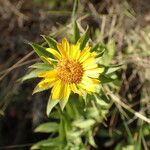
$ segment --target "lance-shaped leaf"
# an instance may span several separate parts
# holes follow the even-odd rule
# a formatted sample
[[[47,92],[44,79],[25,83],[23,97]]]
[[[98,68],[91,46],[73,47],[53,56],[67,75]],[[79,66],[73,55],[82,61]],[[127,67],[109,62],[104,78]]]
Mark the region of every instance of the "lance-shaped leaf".
[[[107,48],[104,44],[98,43],[94,45],[90,50],[91,52],[96,51],[97,52],[97,56],[95,57],[99,57],[103,56],[103,55]]]
[[[73,42],[75,45],[80,38],[80,34],[78,26],[76,21],[74,21],[73,26],[73,33],[74,31],[73,36]]]
[[[53,122],[46,122],[48,123],[44,123],[40,125],[36,128],[35,129],[34,131],[36,132],[49,133],[54,132],[58,132],[59,128],[59,125],[57,123]]]
[[[30,44],[36,53],[41,57],[52,57],[53,59],[53,56],[50,52],[46,51],[46,49],[40,45],[38,44],[33,44],[35,43],[31,44]]]
[[[99,78],[101,82],[101,84],[102,84],[115,81],[117,79],[111,78],[103,74],[101,74]]]
[[[42,36],[48,44],[50,48],[52,48],[56,50],[57,50],[57,42],[52,38],[48,36],[42,35]]]
[[[34,89],[32,93],[32,95],[36,93],[44,91],[49,89],[53,86],[51,85],[47,87],[40,87],[38,83],[37,85]]]
[[[62,148],[63,150],[63,145],[66,145],[67,141],[67,120],[62,114],[60,123],[59,128],[59,137],[62,143]]]
[[[94,140],[94,138],[92,134],[92,131],[90,129],[88,132],[87,139],[88,137],[88,141],[90,144],[91,145],[96,148],[97,146]]]
[[[36,70],[33,70],[18,80],[19,81],[23,82],[24,81],[29,79],[38,77],[38,74],[43,70],[39,69],[34,69]]]
[[[39,69],[50,70],[52,68],[49,64],[45,63],[36,63],[28,67],[31,68]]]
[[[89,32],[90,34],[89,29],[88,27],[87,29],[80,39],[78,41],[80,44],[80,50],[83,50],[87,43],[89,39]]]
[[[48,149],[53,149],[54,150],[53,146],[54,147],[56,148],[58,146],[59,148],[59,144],[57,144],[61,142],[60,141],[58,137],[55,138],[49,138],[45,140],[43,140],[34,144],[30,149],[33,150],[37,150],[42,148],[40,147],[48,147]]]
[[[52,100],[50,95],[48,102],[47,107],[46,113],[48,117],[49,115],[52,110],[57,104],[59,101],[60,100]]]
[[[111,66],[105,67],[104,73],[107,75],[109,75],[115,72],[120,69],[121,69],[121,66],[123,65],[115,65]]]
[[[95,44],[92,48],[91,46],[90,52],[97,51],[98,47],[99,47],[99,43]]]
[[[102,57],[101,62],[103,65],[109,65],[111,62],[115,54],[116,50],[116,48],[114,40],[112,40],[108,42],[107,45],[103,44],[102,46],[104,46],[105,50],[106,48],[105,52]]]
[[[88,119],[86,120],[82,119],[84,120],[81,119],[79,120],[75,120],[73,123],[74,126],[82,129],[88,129],[92,127],[95,123],[95,120],[93,119]]]
[[[63,111],[65,106],[66,106],[66,105],[68,101],[68,99],[61,99],[59,103],[60,105],[61,110]]]

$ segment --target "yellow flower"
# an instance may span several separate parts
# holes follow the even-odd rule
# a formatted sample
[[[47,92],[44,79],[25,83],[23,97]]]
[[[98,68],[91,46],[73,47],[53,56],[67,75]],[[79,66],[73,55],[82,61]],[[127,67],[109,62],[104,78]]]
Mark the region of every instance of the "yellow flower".
[[[87,93],[92,94],[90,93],[96,92],[96,87],[99,83],[100,81],[98,80],[99,74],[100,73],[102,72],[102,68],[98,68],[98,66],[96,63],[96,58],[95,60],[96,53],[94,52],[90,53],[90,48],[91,47],[87,46],[81,51],[80,49],[80,45],[79,41],[76,45],[71,44],[64,38],[61,43],[57,43],[57,45],[58,51],[54,49],[50,48],[45,49],[55,57],[55,62],[57,63],[53,63],[53,59],[49,58],[44,58],[46,59],[53,65],[53,69],[39,73],[38,77],[43,78],[41,82],[39,82],[38,87],[42,89],[47,89],[52,88],[51,93],[51,100],[55,101],[59,101],[60,105],[61,105],[62,101],[64,103],[63,108],[67,102],[71,93],[72,92],[76,93],[80,95],[83,95]]]

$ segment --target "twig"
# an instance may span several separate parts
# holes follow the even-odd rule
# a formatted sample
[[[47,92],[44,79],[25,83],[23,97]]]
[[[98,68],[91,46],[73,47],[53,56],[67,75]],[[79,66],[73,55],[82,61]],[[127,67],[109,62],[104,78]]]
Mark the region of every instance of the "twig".
[[[112,99],[113,101],[114,99],[114,103],[115,102],[121,106],[126,109],[130,112],[132,113],[137,117],[150,124],[150,119],[146,117],[138,112],[135,111],[129,106],[123,102],[115,95],[111,92],[109,92],[109,94]]]
[[[15,68],[19,65],[20,65],[20,63],[24,62],[26,60],[31,56],[33,55],[34,51],[31,52],[25,56],[12,66],[4,73],[6,74],[4,74],[0,77],[0,81],[8,74]]]

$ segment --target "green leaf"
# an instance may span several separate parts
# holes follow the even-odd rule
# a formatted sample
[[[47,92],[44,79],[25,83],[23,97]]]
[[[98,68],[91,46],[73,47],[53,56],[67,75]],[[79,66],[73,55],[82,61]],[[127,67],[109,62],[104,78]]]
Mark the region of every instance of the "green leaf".
[[[93,124],[94,126],[95,121],[93,119],[90,119],[86,120],[75,120],[73,123],[74,126],[82,129],[89,129]]]
[[[104,53],[107,49],[106,45],[102,43],[98,43],[94,45],[90,50],[91,52],[96,51],[97,53],[96,59],[97,58],[103,56]]]
[[[92,46],[90,50],[91,52],[96,51],[101,53],[102,52],[106,50],[107,48],[105,44],[101,43],[99,43],[95,44],[93,47]]]
[[[57,42],[52,38],[51,37],[42,35],[42,36],[46,41],[48,43],[49,47],[54,49],[57,50]]]
[[[73,8],[72,13],[72,17],[71,15],[72,21],[75,20],[77,13],[78,4],[78,0],[74,0]]]
[[[105,67],[104,73],[107,75],[109,75],[115,72],[120,69],[121,69],[121,65],[117,65],[115,66],[111,66]]]
[[[40,57],[44,56],[45,57],[52,57],[53,59],[53,56],[50,52],[46,51],[46,49],[40,45],[38,44],[30,44],[34,50]]]
[[[51,122],[47,122],[49,123],[44,123],[38,126],[34,131],[37,132],[49,133],[54,132],[58,132],[59,126],[57,123]]]
[[[144,125],[142,131],[144,136],[150,136],[150,125]]]
[[[55,106],[55,104],[56,106],[59,101],[60,100],[52,100],[51,97],[50,95],[48,102],[47,107],[46,113],[48,117],[51,111]]]
[[[66,146],[67,140],[66,133],[67,135],[66,131],[67,133],[67,120],[63,117],[65,116],[61,115],[61,119],[59,129],[59,137],[60,139],[64,146],[65,144]]]
[[[73,26],[73,32],[74,30],[73,37],[73,43],[76,44],[80,37],[80,34],[78,26],[76,21],[74,21]]]
[[[49,66],[56,64],[58,61],[55,59],[42,56],[41,57],[42,61],[46,64],[51,65]]]
[[[103,56],[103,55],[107,49],[107,47],[103,44],[99,44],[98,48],[97,49],[97,53],[98,53],[96,57],[100,57]]]
[[[116,79],[111,78],[105,75],[101,74],[99,78],[101,83],[102,84],[112,82],[116,80]]]
[[[104,65],[109,65],[111,62],[115,54],[116,50],[115,42],[112,40],[108,42],[107,45],[105,45],[103,44],[101,49],[104,48],[105,49],[105,53],[103,55],[101,59],[101,60],[100,64],[101,63]]]
[[[128,145],[124,147],[123,146],[122,150],[135,150],[135,146],[133,145]]]
[[[44,63],[36,63],[28,67],[31,68],[40,69],[49,70],[53,67],[50,66],[50,64]]]
[[[70,96],[69,100],[66,106],[66,112],[70,118],[74,118],[74,119],[78,117],[79,115],[78,109],[76,109],[78,106],[75,101],[79,101],[78,100],[77,96],[76,98],[75,95],[71,95],[73,96]]]
[[[96,101],[96,105],[102,107],[100,108],[104,109],[108,110],[110,106],[109,100],[110,101],[103,91],[101,91],[101,94],[94,94],[95,99]]]
[[[87,118],[91,118],[97,120],[97,119],[99,116],[99,110],[95,107],[90,107],[92,108],[88,108],[86,111],[86,114]]]
[[[34,69],[36,70],[33,70],[18,80],[22,82],[26,80],[38,77],[38,74],[43,70],[39,69]]]
[[[31,150],[34,150],[41,149],[41,147],[54,147],[52,146],[56,147],[60,145],[57,143],[61,143],[60,142],[59,138],[52,138],[54,139],[50,138],[49,139],[43,140],[35,144],[31,147]]]
[[[50,64],[41,63],[37,63],[32,65],[28,68],[37,68],[33,70],[28,73],[18,80],[18,81],[22,82],[26,80],[32,79],[33,78],[37,78],[39,73],[43,71],[46,71],[51,69],[51,68]]]
[[[39,92],[43,92],[42,91],[50,89],[52,86],[46,87],[47,88],[43,87],[40,87],[38,83],[37,85],[34,89],[32,93],[32,95]]]
[[[88,27],[87,29],[80,39],[78,41],[80,44],[80,50],[83,50],[87,43],[89,39],[89,32],[90,34],[89,29]]]
[[[89,132],[88,130],[88,140],[90,144],[91,145],[96,148],[97,147],[92,134],[92,133],[91,129]]]
[[[57,143],[57,145],[46,146],[42,146],[41,145],[40,150],[60,150],[60,149],[58,145]]]
[[[99,47],[99,43],[95,44],[92,48],[91,46],[90,52],[97,51],[98,47]]]

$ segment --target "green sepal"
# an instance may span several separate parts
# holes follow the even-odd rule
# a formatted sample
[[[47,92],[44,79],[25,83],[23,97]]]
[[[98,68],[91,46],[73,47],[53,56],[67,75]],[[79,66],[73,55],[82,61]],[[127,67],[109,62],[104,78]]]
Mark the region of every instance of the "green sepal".
[[[32,93],[32,95],[36,93],[37,93],[47,90],[51,88],[51,86],[44,88],[39,87],[38,83],[37,85],[34,89]]]
[[[60,105],[61,110],[63,111],[65,106],[66,106],[66,105],[68,101],[69,100],[63,99],[61,99],[59,103]]]
[[[46,52],[46,48],[42,47],[41,45],[32,43],[32,45],[30,42],[30,44],[36,53],[41,57],[43,56],[44,57],[52,57],[53,59],[53,55],[47,51]]]
[[[19,81],[23,82],[23,81],[27,80],[38,77],[38,74],[42,71],[44,71],[40,69],[36,69],[34,70],[33,70],[28,73],[18,80]]]
[[[57,48],[57,44],[56,40],[55,40],[52,38],[48,36],[42,35],[42,36],[47,43],[48,43],[49,47],[54,49],[57,50],[59,50]]]
[[[42,61],[46,64],[52,66],[52,65],[57,64],[58,61],[55,59],[42,56],[41,57]]]
[[[44,63],[36,63],[28,67],[30,68],[39,69],[49,70],[53,67],[50,66],[50,64]]]
[[[80,38],[80,34],[78,26],[76,21],[74,21],[73,24],[73,42],[75,45]]]
[[[78,41],[80,44],[80,50],[83,50],[87,43],[89,39],[89,35],[90,31],[88,27],[85,32]]]

